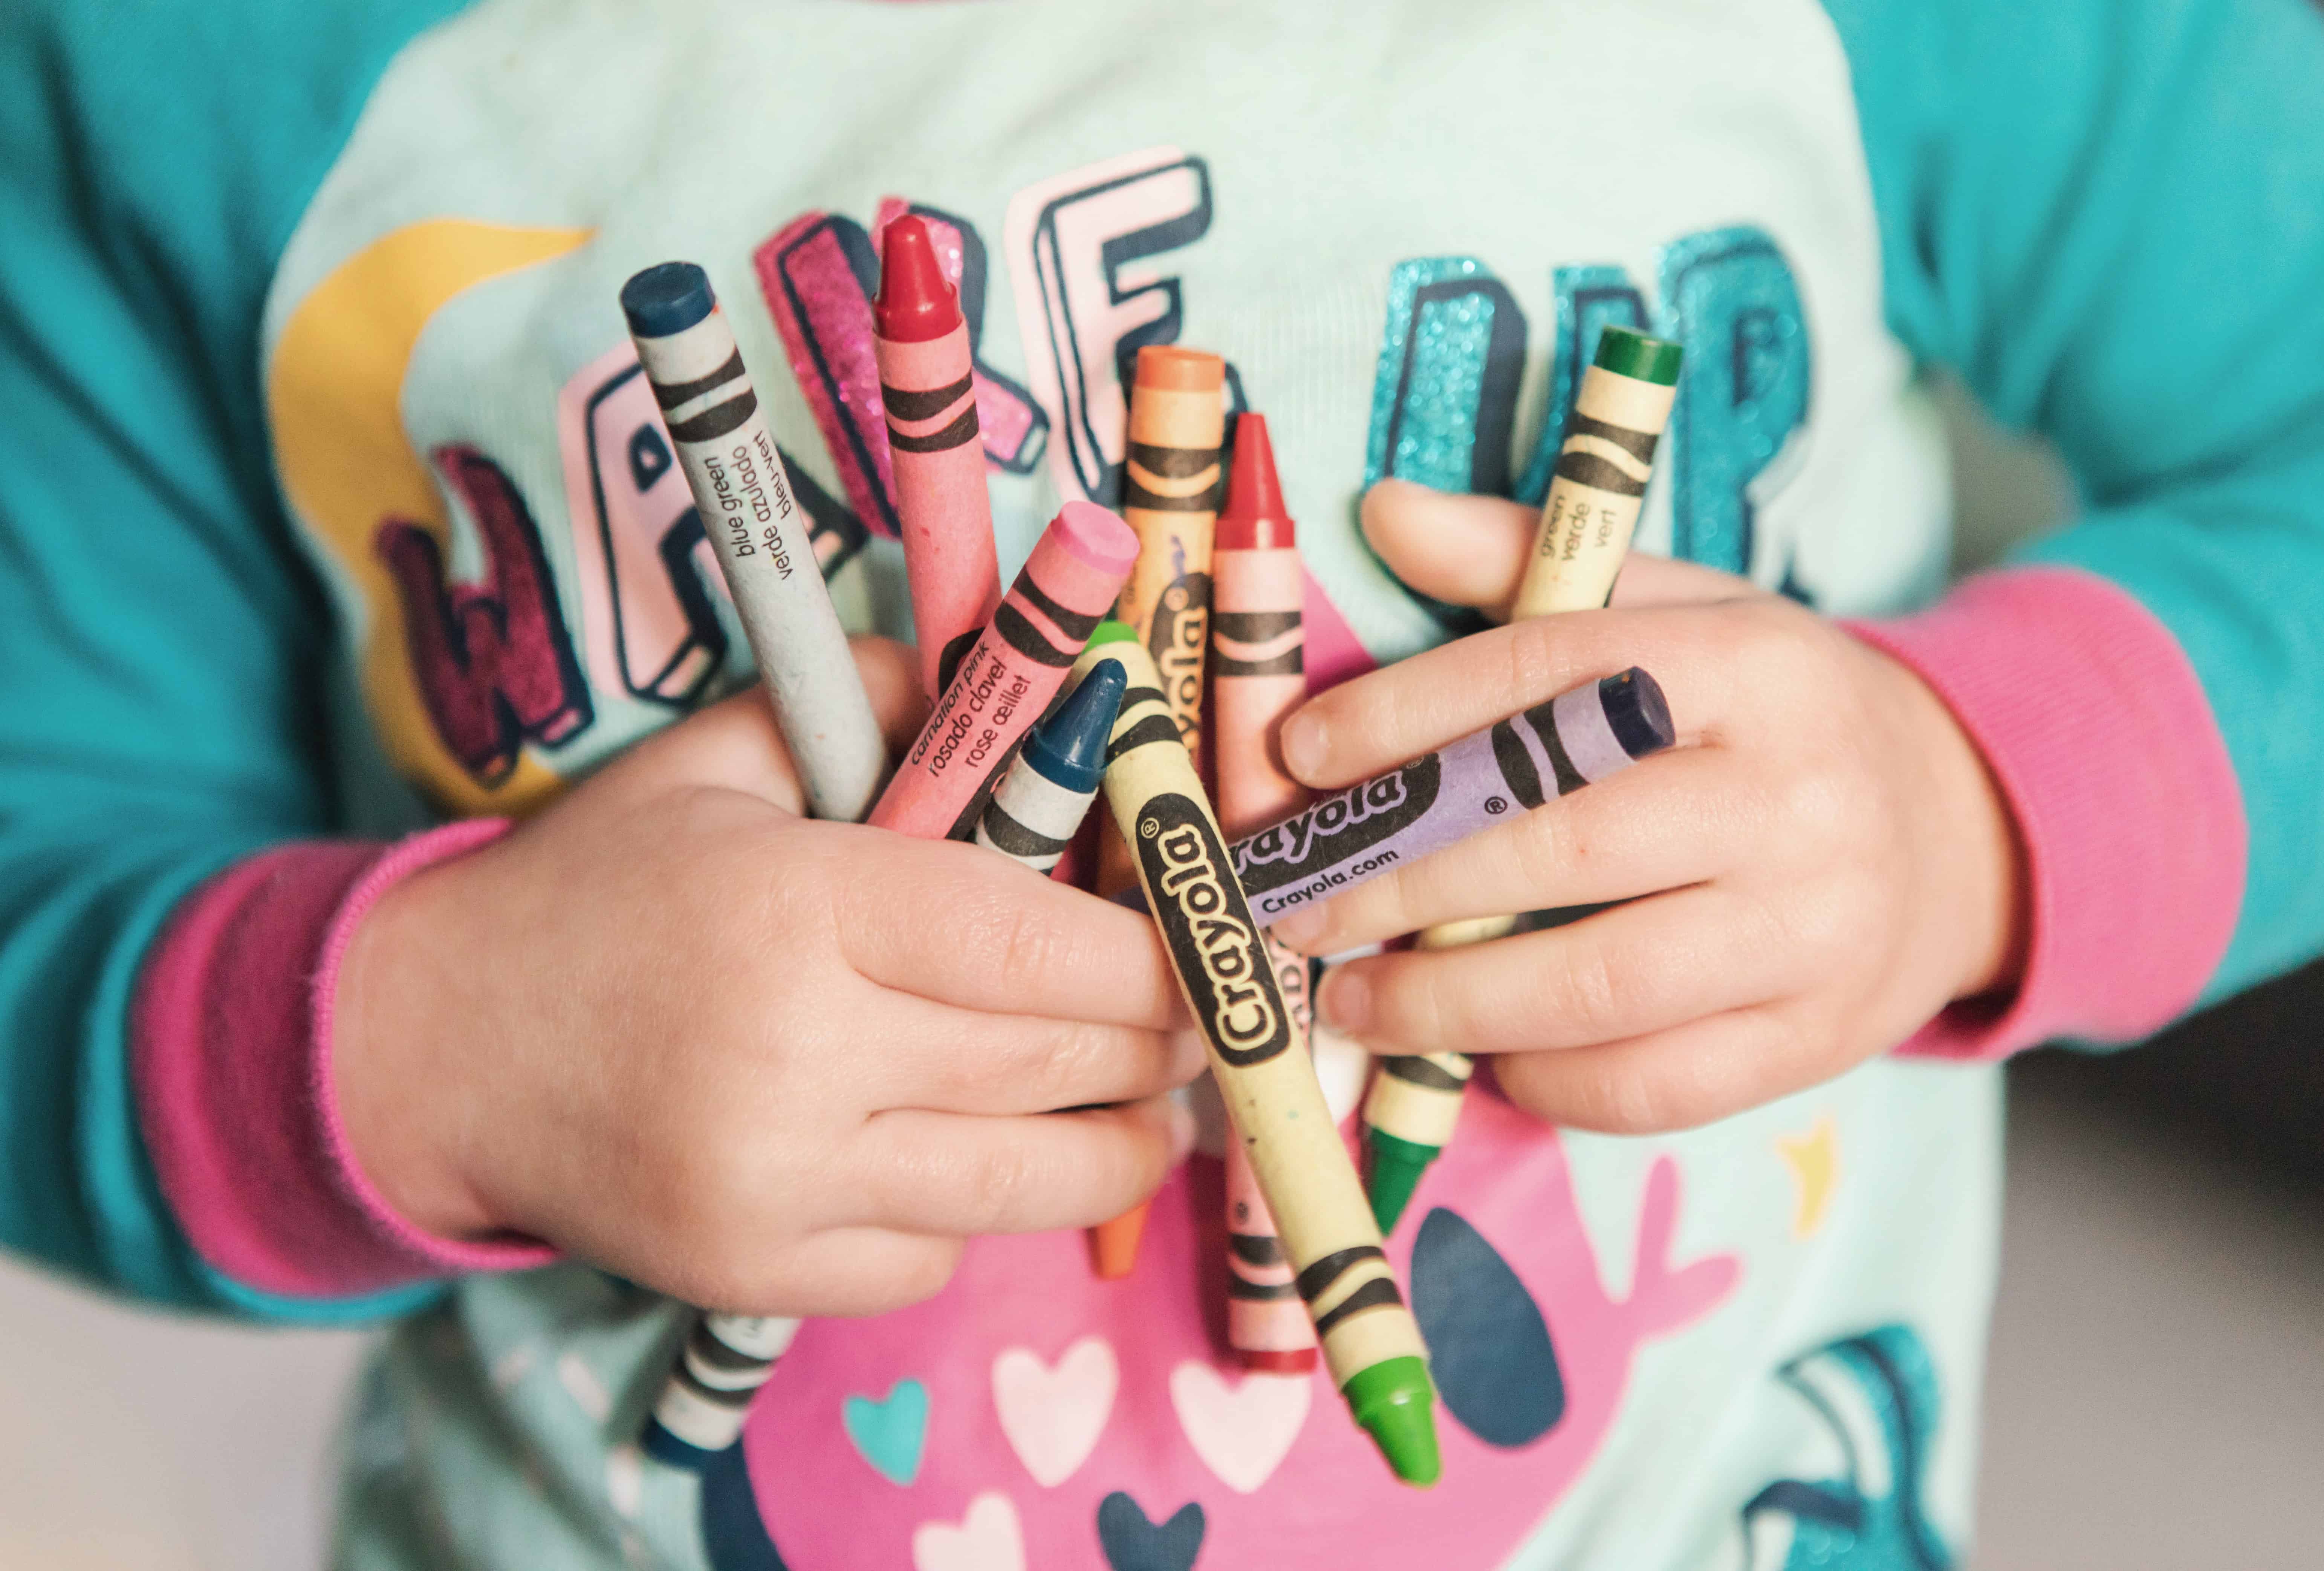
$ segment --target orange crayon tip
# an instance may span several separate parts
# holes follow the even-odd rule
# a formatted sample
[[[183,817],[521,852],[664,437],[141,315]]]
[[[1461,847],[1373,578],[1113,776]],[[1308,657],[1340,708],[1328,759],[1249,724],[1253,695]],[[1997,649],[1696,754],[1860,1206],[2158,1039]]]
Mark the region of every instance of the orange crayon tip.
[[[1284,503],[1265,418],[1254,411],[1240,414],[1235,424],[1234,452],[1226,507],[1217,519],[1215,544],[1220,550],[1289,549],[1296,544],[1296,529]]]
[[[1200,392],[1222,390],[1224,381],[1224,362],[1219,356],[1173,345],[1150,345],[1138,350],[1134,385],[1170,391]]]
[[[1314,1347],[1288,1350],[1240,1350],[1238,1355],[1244,1367],[1252,1372],[1296,1375],[1311,1372],[1317,1362],[1317,1352]]]
[[[1101,1279],[1111,1280],[1127,1278],[1134,1271],[1148,1215],[1148,1205],[1142,1203],[1135,1208],[1090,1230],[1094,1271]]]

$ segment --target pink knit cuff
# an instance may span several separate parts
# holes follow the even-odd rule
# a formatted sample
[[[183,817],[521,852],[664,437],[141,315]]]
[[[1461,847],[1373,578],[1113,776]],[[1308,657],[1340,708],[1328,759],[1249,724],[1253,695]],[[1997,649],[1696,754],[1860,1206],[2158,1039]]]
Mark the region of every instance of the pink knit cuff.
[[[162,1190],[198,1255],[216,1271],[249,1289],[293,1298],[346,1297],[455,1272],[531,1267],[552,1257],[538,1243],[454,1242],[422,1233],[391,1209],[356,1165],[337,1116],[328,1065],[332,1012],[339,962],[356,925],[386,890],[418,871],[487,842],[506,830],[503,821],[482,820],[450,825],[389,847],[366,842],[303,842],[257,855],[218,873],[183,902],[145,963],[133,1019],[132,1057],[143,1132]]]
[[[2128,1042],[2158,1030],[2195,1002],[2226,951],[2241,908],[2248,837],[2236,775],[2195,671],[2167,628],[2131,596],[2107,579],[2077,569],[2039,566],[1973,577],[1929,611],[1892,622],[1849,624],[1851,633],[1910,666],[1943,700],[1981,751],[2014,815],[2026,850],[2030,941],[2024,974],[2014,997],[1953,1005],[1904,1045],[1903,1053],[1962,1058],[1995,1058],[2059,1036]]]

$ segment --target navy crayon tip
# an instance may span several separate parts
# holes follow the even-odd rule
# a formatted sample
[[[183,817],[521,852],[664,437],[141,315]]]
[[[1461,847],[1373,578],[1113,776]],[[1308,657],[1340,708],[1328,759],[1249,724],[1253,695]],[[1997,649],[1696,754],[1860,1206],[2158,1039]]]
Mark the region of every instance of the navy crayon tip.
[[[1633,760],[1641,759],[1674,744],[1675,734],[1664,693],[1655,680],[1644,669],[1634,667],[1617,675],[1600,679],[1599,692],[1606,720],[1616,739]]]
[[[697,264],[687,262],[668,262],[643,269],[632,276],[622,287],[619,297],[632,333],[641,337],[661,337],[677,334],[708,318],[716,300],[706,271]]]
[[[1026,744],[1023,756],[1040,774],[1065,789],[1080,792],[1093,791],[1102,783],[1108,740],[1127,688],[1127,671],[1118,660],[1097,662],[1055,716],[1038,728]]]

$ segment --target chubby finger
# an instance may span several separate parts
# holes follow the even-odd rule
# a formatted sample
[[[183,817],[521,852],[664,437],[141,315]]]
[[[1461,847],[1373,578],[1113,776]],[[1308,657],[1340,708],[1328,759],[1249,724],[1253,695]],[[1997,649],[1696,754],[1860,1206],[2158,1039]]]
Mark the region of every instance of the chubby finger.
[[[1775,942],[1754,903],[1717,886],[1702,886],[1621,905],[1561,928],[1447,950],[1388,954],[1333,967],[1317,1002],[1326,1021],[1377,1051],[1399,1054],[1445,1052],[1497,1054],[1574,1049],[1647,1035],[1701,1017],[1765,1002],[1807,980],[1800,948]]]
[[[1515,595],[1538,530],[1540,509],[1504,498],[1441,492],[1408,481],[1391,479],[1377,483],[1362,498],[1360,522],[1366,540],[1406,586],[1446,603],[1503,612]]]
[[[920,684],[917,655],[913,647],[884,637],[857,636],[849,643],[890,758],[899,756],[917,737],[931,706]]]
[[[1277,919],[1270,930],[1285,944],[1305,953],[1327,956],[1444,922],[1517,911],[1614,901],[1702,883],[1731,869],[1756,842],[1760,816],[1756,793],[1735,753],[1722,747],[1679,748],[1600,783],[1545,803],[1501,825]]]
[[[1391,769],[1584,683],[1638,665],[1655,678],[1666,698],[1681,744],[1701,739],[1731,707],[1738,678],[1732,615],[1726,607],[1687,606],[1570,613],[1522,622],[1454,641],[1332,688],[1312,699],[1284,723],[1280,750],[1288,772],[1314,789],[1333,790]]]
[[[1706,1016],[1637,1038],[1562,1052],[1520,1054],[1493,1060],[1492,1070],[1505,1095],[1526,1111],[1559,1126],[1625,1135],[1663,1133],[1698,1127],[1831,1079],[1853,1061],[1841,1054],[1811,1050],[1790,1010],[1777,1004],[1760,1004]]]
[[[871,1226],[844,1226],[817,1231],[779,1252],[751,1248],[747,1241],[733,1250],[696,1252],[692,1274],[653,1284],[690,1303],[717,1304],[736,1314],[856,1317],[889,1312],[919,1302],[941,1290],[960,1261],[961,1240]]]
[[[855,1153],[868,1222],[915,1232],[959,1236],[1035,1232],[1093,1225],[1145,1201],[1191,1147],[1194,1136],[1193,1116],[1169,1097],[1121,1105],[1017,1117],[981,1117],[903,1109],[874,1115],[859,1136]]]
[[[1163,1030],[1180,1020],[1183,1004],[1151,920],[1139,914],[1041,876],[989,850],[963,843],[918,841],[873,829],[851,830],[850,886],[835,912],[842,950],[860,974],[888,987],[962,1009]]]
[[[893,1012],[871,1049],[879,1056],[878,1077],[868,1088],[879,1106],[983,1115],[1028,1114],[1097,1104],[1138,1101],[1167,1094],[1193,1080],[1204,1066],[1203,1047],[1188,1033],[954,1008],[898,995],[890,1000]]]
[[[1616,609],[1703,604],[1731,600],[1765,598],[1766,594],[1748,579],[1702,565],[1635,551],[1626,558],[1609,603]]]

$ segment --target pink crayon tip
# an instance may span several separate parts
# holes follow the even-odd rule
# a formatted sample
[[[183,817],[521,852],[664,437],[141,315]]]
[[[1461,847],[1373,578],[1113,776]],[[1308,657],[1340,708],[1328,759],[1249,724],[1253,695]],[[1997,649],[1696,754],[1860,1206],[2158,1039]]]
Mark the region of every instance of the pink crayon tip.
[[[875,313],[877,334],[892,342],[923,342],[942,337],[962,325],[964,319],[955,291],[945,277],[926,222],[908,213],[891,221],[882,233],[882,268]]]
[[[1277,473],[1264,417],[1253,411],[1240,414],[1235,426],[1233,459],[1226,508],[1218,518],[1215,528],[1215,550],[1267,550],[1290,548],[1296,544],[1296,527],[1283,503]]]
[[[1095,504],[1077,501],[1065,504],[1050,526],[1049,534],[1074,556],[1100,572],[1127,574],[1137,559],[1140,544],[1135,532],[1119,515]]]

